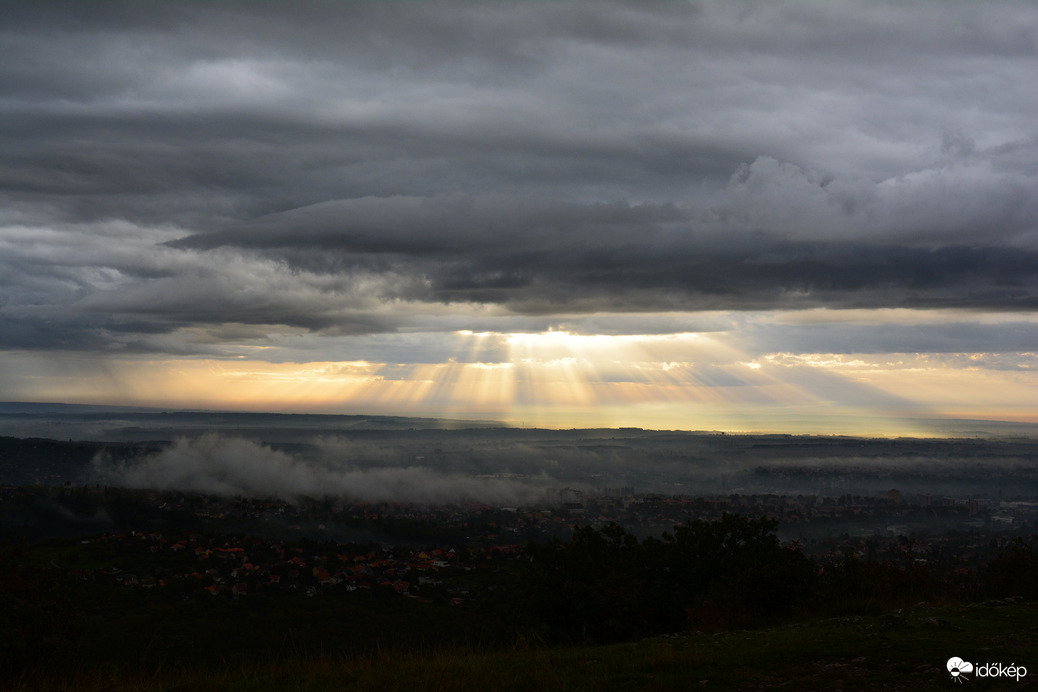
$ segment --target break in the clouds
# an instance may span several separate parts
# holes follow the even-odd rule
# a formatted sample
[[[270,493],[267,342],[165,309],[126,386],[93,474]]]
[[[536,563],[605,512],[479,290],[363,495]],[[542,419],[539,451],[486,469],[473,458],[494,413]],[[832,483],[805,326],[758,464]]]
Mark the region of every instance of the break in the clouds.
[[[559,3],[21,3],[0,3],[0,344],[9,370],[37,367],[51,351],[82,359],[243,359],[267,362],[504,363],[518,357],[508,334],[718,334],[731,356],[699,363],[701,377],[779,353],[998,353],[987,361],[1032,367],[1038,287],[1038,100],[1030,86],[1038,72],[1038,5],[1031,3],[755,2]],[[878,323],[774,319],[791,310],[852,315],[871,311]],[[3,377],[20,397],[54,396],[10,373]],[[496,333],[476,348],[462,334]]]

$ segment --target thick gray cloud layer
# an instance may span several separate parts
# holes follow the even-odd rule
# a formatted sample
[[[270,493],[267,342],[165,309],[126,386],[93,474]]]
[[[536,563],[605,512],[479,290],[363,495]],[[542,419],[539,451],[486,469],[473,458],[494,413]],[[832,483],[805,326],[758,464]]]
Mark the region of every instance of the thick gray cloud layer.
[[[467,305],[525,319],[564,314],[836,307],[948,307],[1025,311],[1038,307],[1038,113],[1038,3],[739,2],[606,4],[594,3],[8,3],[0,4],[0,347],[176,352],[163,334],[198,327],[212,330],[185,350],[219,353],[220,327],[343,334],[394,332],[441,315],[456,330]]]

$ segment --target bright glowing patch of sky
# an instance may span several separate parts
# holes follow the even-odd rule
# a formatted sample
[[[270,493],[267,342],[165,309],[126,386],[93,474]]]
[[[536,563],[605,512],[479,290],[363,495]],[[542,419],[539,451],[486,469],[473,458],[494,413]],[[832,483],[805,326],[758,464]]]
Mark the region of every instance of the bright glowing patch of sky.
[[[771,322],[775,315],[740,316],[741,332],[608,335],[561,332],[415,334],[420,341],[445,340],[439,351],[458,350],[441,362],[385,362],[378,359],[304,362],[248,357],[234,359],[133,357],[79,360],[66,358],[56,363],[39,355],[5,354],[3,388],[18,398],[96,403],[273,411],[438,415],[502,420],[510,424],[554,427],[631,426],[661,429],[705,429],[907,434],[928,434],[927,421],[940,418],[992,419],[1037,423],[1038,353],[804,353],[755,351],[739,337],[755,322]],[[366,337],[341,337],[337,341],[345,350],[362,345]],[[365,350],[374,357],[379,345],[370,343]]]

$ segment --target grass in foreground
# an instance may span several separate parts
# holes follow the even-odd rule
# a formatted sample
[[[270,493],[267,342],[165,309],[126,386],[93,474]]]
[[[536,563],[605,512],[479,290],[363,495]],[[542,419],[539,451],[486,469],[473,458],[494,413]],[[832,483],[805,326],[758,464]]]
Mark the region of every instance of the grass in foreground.
[[[424,653],[389,653],[341,660],[331,656],[287,659],[233,669],[193,670],[189,664],[148,677],[103,665],[77,673],[41,672],[22,680],[11,689],[125,692],[211,690],[234,692],[401,691],[526,690],[641,690],[657,692],[707,689],[750,690],[780,687],[799,690],[948,690],[953,683],[944,666],[953,655],[974,663],[996,662],[1026,666],[1029,674],[1020,681],[970,679],[977,689],[1026,689],[1038,687],[1038,602],[995,602],[966,606],[921,607],[874,617],[849,617],[806,622],[784,627],[708,634],[691,633],[657,637],[633,643],[591,647],[519,648],[515,650],[479,652],[460,650]]]

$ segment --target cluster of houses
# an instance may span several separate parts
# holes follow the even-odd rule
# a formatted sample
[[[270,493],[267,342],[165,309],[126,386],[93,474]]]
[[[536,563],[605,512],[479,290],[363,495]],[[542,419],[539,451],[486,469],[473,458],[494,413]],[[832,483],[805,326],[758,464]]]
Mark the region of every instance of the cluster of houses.
[[[128,588],[172,588],[189,598],[205,591],[214,596],[225,594],[237,597],[258,593],[296,592],[312,596],[330,588],[346,591],[386,589],[411,598],[439,599],[460,606],[472,599],[468,589],[452,583],[453,577],[490,568],[499,561],[517,559],[523,546],[499,545],[456,550],[448,547],[412,551],[381,546],[308,541],[294,542],[256,538],[212,538],[194,532],[175,536],[158,532],[105,534],[82,541],[81,546],[88,556],[117,555],[125,570],[113,564],[75,573],[82,578],[106,579]]]
[[[480,597],[478,575],[500,567],[500,561],[519,559],[528,540],[541,541],[554,536],[566,539],[575,527],[615,522],[638,535],[658,534],[690,520],[717,520],[727,513],[778,519],[781,538],[799,541],[815,559],[852,552],[865,555],[902,550],[904,545],[912,545],[912,561],[981,563],[993,548],[1016,536],[1038,535],[1038,502],[943,498],[926,495],[904,497],[897,489],[873,496],[756,495],[696,496],[631,495],[629,487],[601,494],[569,490],[559,493],[560,504],[549,507],[497,507],[475,503],[433,506],[324,499],[283,500],[222,497],[169,492],[128,491],[162,530],[108,531],[83,540],[74,574],[85,579],[109,580],[127,588],[163,588],[187,598],[227,595],[239,597],[263,593],[298,593],[314,595],[330,590],[349,592],[380,589],[405,596],[461,605]],[[83,501],[89,516],[105,516],[106,490],[64,488],[43,498],[47,503]],[[0,500],[13,506],[37,507],[44,489],[0,485]]]
[[[380,530],[379,523],[403,521],[433,527],[471,545],[513,543],[567,536],[576,526],[615,522],[639,534],[660,533],[691,520],[717,520],[726,512],[777,519],[787,537],[859,530],[884,532],[891,525],[895,536],[938,519],[958,522],[962,525],[997,530],[1027,522],[1038,511],[1027,503],[1011,503],[974,498],[966,499],[924,495],[904,497],[896,490],[876,495],[845,495],[841,496],[733,494],[726,496],[697,496],[579,492],[566,489],[557,493],[561,502],[545,507],[497,507],[473,502],[454,505],[425,505],[351,502],[342,500],[301,500],[292,503],[282,500],[177,495],[162,502],[164,507],[183,509],[209,520],[280,521],[300,537],[307,535],[333,539],[344,527]]]

